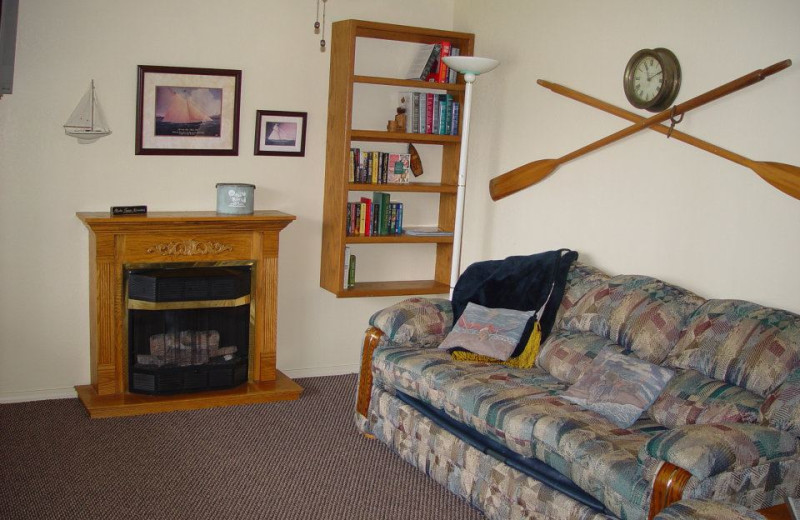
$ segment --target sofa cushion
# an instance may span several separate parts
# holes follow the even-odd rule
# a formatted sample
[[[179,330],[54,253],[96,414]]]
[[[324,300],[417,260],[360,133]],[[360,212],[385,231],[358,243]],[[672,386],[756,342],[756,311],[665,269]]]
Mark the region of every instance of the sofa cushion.
[[[653,520],[685,520],[689,519],[696,520],[766,520],[764,516],[757,512],[742,506],[728,502],[722,502],[706,499],[687,499],[672,504],[657,514]]]
[[[800,367],[791,372],[780,386],[767,397],[761,408],[761,417],[773,427],[790,432],[800,437]]]
[[[800,316],[783,310],[769,308],[753,303],[737,300],[708,300],[693,316],[685,332],[667,361],[673,367],[697,370],[706,376],[745,388],[761,396],[765,397],[781,384],[788,374],[800,365]]]
[[[599,325],[604,324],[607,328],[607,337],[633,353],[639,358],[654,364],[660,364],[677,342],[689,316],[705,301],[691,292],[650,277],[633,275],[622,275],[613,277],[589,290],[571,309],[564,313],[563,322],[572,324],[572,328],[583,326],[583,331],[596,333]]]
[[[519,311],[511,309],[495,308],[488,308],[475,303],[469,302],[458,320],[439,347],[444,350],[461,349],[474,353],[505,361],[516,351],[524,333],[530,334],[530,329],[533,325],[535,311]]]
[[[728,471],[755,466],[790,457],[798,457],[798,439],[792,435],[768,426],[729,423],[721,424],[687,425],[663,432],[651,438],[641,449],[638,458],[642,461],[649,457],[668,462],[684,469],[701,480]]]
[[[580,261],[576,260],[568,271],[565,291],[561,301],[556,318],[555,324],[555,328],[559,327],[562,319],[565,312],[572,308],[590,289],[608,280],[610,276],[595,267],[581,263]]]
[[[720,423],[734,422],[747,423],[754,423],[759,421],[759,408],[765,399],[745,389],[720,381],[712,379],[694,370],[679,370],[678,374],[669,382],[664,390],[649,410],[649,415],[660,424],[670,428],[687,424]]]
[[[624,349],[608,338],[591,332],[579,332],[567,330],[558,330],[552,334],[541,347],[536,362],[538,366],[559,380],[574,384],[589,367],[600,352],[607,348],[621,353]]]
[[[416,345],[422,347],[430,347],[438,345],[445,337],[452,327],[453,321],[453,315],[450,300],[439,298],[427,298],[413,297],[405,300],[374,313],[369,320],[370,325],[378,328],[385,334],[389,341],[400,344],[412,342]]]
[[[611,350],[603,350],[575,384],[562,394],[563,398],[580,406],[594,411],[602,415],[620,427],[625,428],[630,427],[639,417],[656,399],[674,374],[673,370],[655,365]]]

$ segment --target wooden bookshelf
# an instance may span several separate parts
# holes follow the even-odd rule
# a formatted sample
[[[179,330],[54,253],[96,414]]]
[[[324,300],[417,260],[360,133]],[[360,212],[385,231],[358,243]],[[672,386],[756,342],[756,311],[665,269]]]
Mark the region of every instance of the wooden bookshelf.
[[[461,55],[473,55],[474,34],[356,20],[334,22],[332,29],[324,207],[320,286],[340,297],[364,297],[439,294],[448,294],[453,237],[427,237],[400,235],[378,236],[347,236],[346,221],[348,193],[359,191],[372,191],[438,194],[438,227],[451,232],[454,228],[458,171],[461,142],[460,136],[395,132],[372,129],[352,128],[355,84],[398,87],[398,92],[405,90],[436,90],[448,93],[463,106],[465,89],[462,76],[458,76],[458,83],[434,83],[381,76],[354,74],[357,39],[367,38],[398,42],[431,43],[447,40],[460,49]],[[415,143],[441,147],[441,182],[414,182],[407,184],[373,184],[348,182],[349,153],[353,141],[384,143]],[[394,273],[386,273],[388,279],[356,283],[354,288],[344,289],[344,249],[347,244],[372,244],[376,247],[402,247],[407,244],[427,244],[436,249],[434,263],[429,280],[393,280]]]

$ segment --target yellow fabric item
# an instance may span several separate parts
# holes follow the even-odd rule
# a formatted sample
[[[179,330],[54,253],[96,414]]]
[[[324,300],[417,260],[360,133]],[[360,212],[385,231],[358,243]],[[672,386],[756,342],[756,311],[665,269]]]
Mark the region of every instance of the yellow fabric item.
[[[504,361],[487,356],[467,351],[455,351],[451,353],[451,357],[455,360],[460,361],[473,361],[495,363],[501,363],[514,368],[533,368],[539,350],[541,339],[541,329],[540,324],[537,320],[523,351],[517,356]]]

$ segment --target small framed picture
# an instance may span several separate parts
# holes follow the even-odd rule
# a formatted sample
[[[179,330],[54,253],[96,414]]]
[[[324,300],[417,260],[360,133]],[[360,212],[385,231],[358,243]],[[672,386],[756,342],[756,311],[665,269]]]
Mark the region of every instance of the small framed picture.
[[[151,66],[140,66],[138,72],[136,155],[238,155],[239,122],[241,83],[241,70]]]
[[[255,143],[255,155],[272,155],[305,156],[305,148],[307,113],[303,112],[295,112],[258,110],[256,120]]]

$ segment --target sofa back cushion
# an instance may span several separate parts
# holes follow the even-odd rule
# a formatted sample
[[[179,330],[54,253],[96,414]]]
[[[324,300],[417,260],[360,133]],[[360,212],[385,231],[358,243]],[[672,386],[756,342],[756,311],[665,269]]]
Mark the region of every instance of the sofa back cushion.
[[[744,423],[754,423],[759,421],[759,410],[765,399],[743,388],[710,378],[694,370],[679,370],[678,374],[669,382],[653,405],[648,410],[650,417],[665,427],[674,428],[688,424],[725,423],[735,422]]]
[[[776,428],[791,432],[800,438],[800,367],[791,372],[779,387],[770,394],[761,406],[761,420]]]
[[[641,359],[656,364],[661,363],[676,343],[688,319],[704,300],[691,292],[650,277],[634,275],[619,275],[594,286],[563,315],[562,327],[594,333],[608,338]]]
[[[574,384],[584,373],[588,369],[600,352],[607,348],[613,351],[621,353],[624,349],[606,337],[590,332],[585,332],[562,329],[553,332],[541,347],[535,364],[559,380]]]
[[[765,398],[782,383],[788,374],[800,365],[800,316],[783,310],[770,308],[753,303],[737,300],[708,300],[692,317],[684,334],[667,360],[668,365],[676,368],[693,369],[711,378],[744,388]]]
[[[557,314],[555,324],[555,328],[559,328],[564,313],[570,309],[592,288],[608,280],[611,277],[595,267],[582,263],[576,260],[571,266],[568,272],[566,282],[566,287]]]

